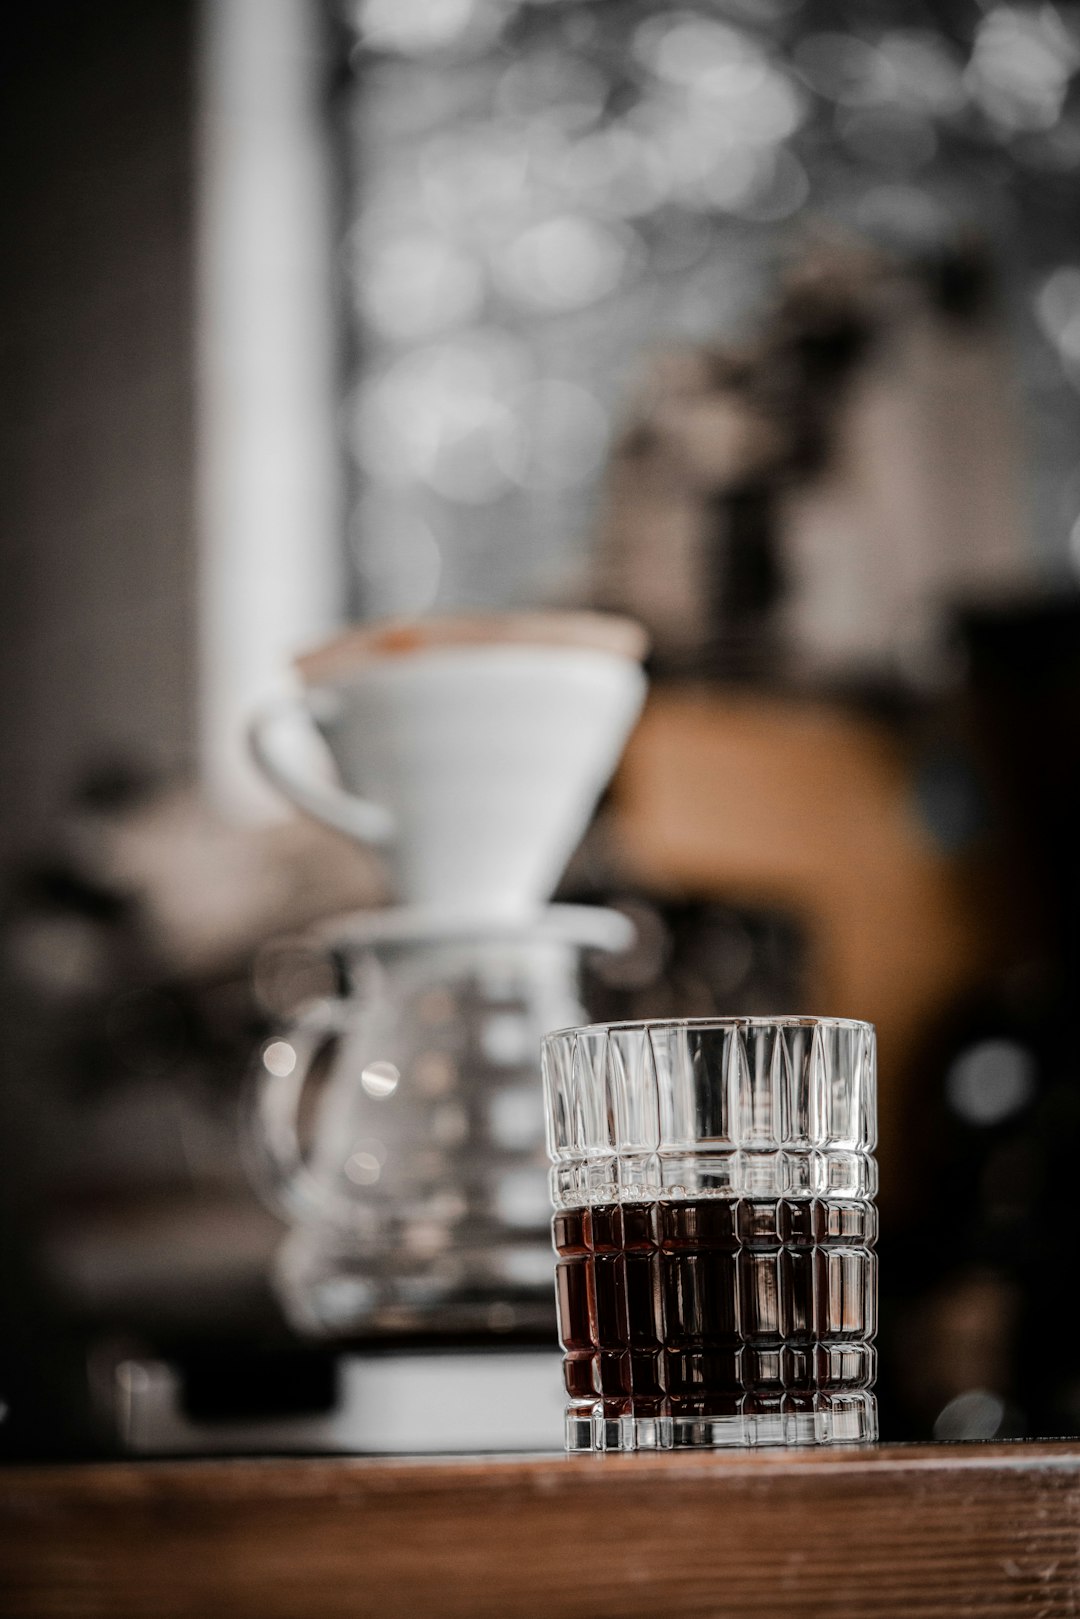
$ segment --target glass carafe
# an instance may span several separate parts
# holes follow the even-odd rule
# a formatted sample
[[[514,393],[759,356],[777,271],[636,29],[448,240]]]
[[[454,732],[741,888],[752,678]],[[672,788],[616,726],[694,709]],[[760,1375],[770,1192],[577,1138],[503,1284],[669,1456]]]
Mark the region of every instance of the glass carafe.
[[[340,1337],[554,1331],[548,1192],[539,1053],[545,1031],[582,1020],[578,974],[583,949],[623,949],[631,933],[625,917],[592,908],[552,906],[518,921],[436,924],[408,910],[376,913],[344,923],[327,943],[341,990],[337,996],[311,1003],[261,1049],[252,1119],[258,1176],[292,1227],[278,1254],[274,1280],[291,1323],[309,1335]]]

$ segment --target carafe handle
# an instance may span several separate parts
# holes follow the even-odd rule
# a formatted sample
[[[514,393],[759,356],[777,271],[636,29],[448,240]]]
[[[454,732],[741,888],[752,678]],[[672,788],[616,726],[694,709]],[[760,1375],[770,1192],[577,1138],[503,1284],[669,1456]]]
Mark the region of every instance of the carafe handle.
[[[382,845],[393,840],[395,825],[391,812],[378,804],[358,797],[332,782],[314,782],[295,767],[281,743],[282,724],[301,719],[314,730],[314,719],[308,699],[302,694],[286,694],[267,703],[255,713],[248,725],[247,735],[250,753],[266,778],[300,810],[332,829],[363,843]]]
[[[343,1003],[329,999],[312,1002],[303,1009],[288,1029],[264,1043],[255,1075],[247,1136],[253,1177],[275,1209],[292,1219],[309,1220],[348,1215],[347,1200],[323,1185],[308,1166],[300,1139],[299,1117],[303,1094],[318,1057],[328,1043],[341,1037],[347,1024]]]

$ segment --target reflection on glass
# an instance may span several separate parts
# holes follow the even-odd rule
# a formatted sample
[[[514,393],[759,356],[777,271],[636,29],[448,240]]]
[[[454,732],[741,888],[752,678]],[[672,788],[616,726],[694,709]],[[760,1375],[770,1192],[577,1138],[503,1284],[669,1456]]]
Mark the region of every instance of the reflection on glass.
[[[383,1099],[392,1095],[400,1082],[400,1071],[394,1063],[387,1061],[375,1061],[365,1065],[361,1073],[361,1086],[369,1096],[378,1099]]]

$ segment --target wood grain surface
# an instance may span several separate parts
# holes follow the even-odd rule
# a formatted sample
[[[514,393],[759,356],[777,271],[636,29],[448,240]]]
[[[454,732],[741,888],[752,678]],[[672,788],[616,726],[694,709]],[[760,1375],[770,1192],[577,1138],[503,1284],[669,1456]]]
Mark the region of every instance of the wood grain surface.
[[[414,1619],[428,1615],[467,1619],[764,1619],[913,1619],[1018,1614],[1041,1619],[1080,1613],[1080,1442],[1052,1444],[882,1448],[866,1451],[644,1457],[170,1462],[11,1470],[0,1475],[0,1612],[23,1619],[64,1615],[118,1619],[207,1615],[243,1619]]]

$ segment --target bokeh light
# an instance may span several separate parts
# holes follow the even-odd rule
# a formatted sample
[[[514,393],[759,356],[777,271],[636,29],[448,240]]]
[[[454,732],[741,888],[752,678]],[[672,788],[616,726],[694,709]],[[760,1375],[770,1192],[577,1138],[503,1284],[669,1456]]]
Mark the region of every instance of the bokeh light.
[[[363,602],[370,611],[391,604],[509,604],[543,584],[557,596],[576,588],[618,415],[646,328],[651,345],[739,337],[799,230],[839,228],[931,262],[959,229],[1024,234],[1017,222],[1040,204],[1024,179],[1051,186],[1080,167],[1080,107],[1073,92],[1080,56],[1077,14],[1054,4],[988,4],[946,28],[903,7],[801,6],[794,0],[725,0],[724,7],[631,0],[617,7],[580,0],[341,0],[354,37],[355,88],[344,104],[354,189],[345,263],[357,318],[358,381],[346,431],[360,477],[352,522]],[[1063,238],[1030,291],[1051,367],[1040,387],[1069,389],[1080,377],[1071,249]],[[1076,517],[1056,520],[1061,549]]]
[[[1054,270],[1046,279],[1038,291],[1036,299],[1036,312],[1044,331],[1054,345],[1070,375],[1080,380],[1080,265],[1065,265]]]
[[[363,597],[377,617],[405,617],[428,613],[437,599],[442,570],[442,553],[434,527],[416,512],[387,497],[387,491],[371,485],[363,492],[354,520],[354,553]]]
[[[1022,7],[1003,5],[991,9],[978,26],[966,79],[987,116],[1010,130],[1046,130],[1059,118],[1070,77],[1080,59],[1077,42],[1066,28],[1058,12],[1052,6]]]
[[[361,272],[360,293],[364,315],[380,333],[396,341],[422,338],[475,317],[484,296],[484,273],[478,261],[441,236],[431,233],[412,233],[391,237],[375,246],[369,263]]]
[[[419,55],[455,44],[467,36],[475,47],[486,45],[498,34],[502,7],[490,4],[490,0],[376,0],[361,0],[355,9],[355,20],[360,40],[369,49],[395,51]]]
[[[609,414],[596,396],[577,384],[550,377],[530,385],[517,396],[515,404],[525,447],[524,461],[517,475],[526,489],[560,491],[586,484],[599,473],[609,444]]]
[[[546,310],[578,309],[615,290],[632,262],[632,241],[608,225],[584,215],[566,213],[532,224],[511,240],[497,258],[494,270],[504,291],[519,302]]]
[[[423,483],[452,501],[478,505],[495,498],[513,480],[513,470],[519,463],[519,428],[508,402],[511,391],[527,380],[528,352],[508,336],[492,329],[481,328],[455,336],[454,340],[406,351],[362,388],[359,409],[359,445],[365,469],[372,480],[403,485]]]

